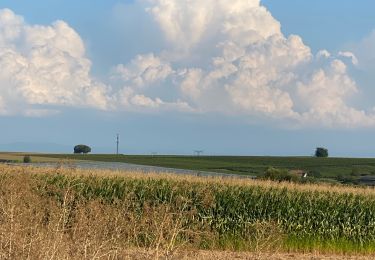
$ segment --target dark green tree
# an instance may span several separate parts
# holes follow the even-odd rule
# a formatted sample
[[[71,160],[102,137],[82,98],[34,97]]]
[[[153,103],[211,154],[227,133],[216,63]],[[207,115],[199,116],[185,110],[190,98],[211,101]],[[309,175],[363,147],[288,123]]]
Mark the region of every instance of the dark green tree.
[[[91,152],[91,148],[89,146],[80,144],[81,145],[76,145],[74,148],[74,153],[77,154],[87,154]]]
[[[318,147],[317,149],[316,147],[315,156],[318,157],[323,158],[327,158],[329,156],[328,149],[322,147]]]

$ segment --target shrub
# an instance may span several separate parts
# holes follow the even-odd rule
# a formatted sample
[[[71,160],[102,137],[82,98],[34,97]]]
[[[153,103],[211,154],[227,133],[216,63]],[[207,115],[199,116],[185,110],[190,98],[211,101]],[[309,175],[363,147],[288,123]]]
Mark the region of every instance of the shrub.
[[[32,162],[31,157],[32,156],[26,155],[23,157],[23,162],[26,163],[31,163]]]
[[[296,182],[300,181],[300,178],[296,175],[292,174],[286,169],[279,169],[273,168],[271,167],[266,170],[264,174],[264,178],[268,180],[278,181],[282,182],[283,181]]]

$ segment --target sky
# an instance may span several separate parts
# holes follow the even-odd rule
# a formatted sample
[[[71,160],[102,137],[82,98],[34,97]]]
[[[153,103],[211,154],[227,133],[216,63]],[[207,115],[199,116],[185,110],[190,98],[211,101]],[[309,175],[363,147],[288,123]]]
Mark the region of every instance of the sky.
[[[126,1],[112,0],[103,1],[39,0],[33,1],[1,0],[0,8],[0,150],[51,152],[72,152],[74,144],[84,143],[91,146],[96,153],[115,153],[116,133],[120,133],[120,152],[128,154],[192,154],[194,150],[203,150],[206,155],[288,155],[310,156],[318,146],[328,147],[331,156],[362,157],[375,157],[375,148],[375,36],[374,1],[332,0],[301,1],[297,0],[133,0]]]

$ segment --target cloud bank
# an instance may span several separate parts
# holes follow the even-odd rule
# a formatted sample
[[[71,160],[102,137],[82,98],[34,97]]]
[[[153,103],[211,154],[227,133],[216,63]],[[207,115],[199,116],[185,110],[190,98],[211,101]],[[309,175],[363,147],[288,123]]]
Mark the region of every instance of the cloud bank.
[[[298,35],[285,36],[281,31],[281,25],[258,0],[140,0],[134,3],[144,11],[144,16],[151,16],[157,25],[165,41],[165,49],[159,53],[145,52],[138,55],[132,60],[113,67],[108,85],[95,81],[90,74],[91,63],[85,55],[85,47],[79,35],[64,22],[59,21],[49,26],[29,25],[9,10],[0,11],[0,91],[0,114],[35,113],[35,105],[47,105],[80,107],[85,106],[108,110],[139,111],[167,110],[194,113],[217,113],[240,116],[250,122],[270,121],[280,125],[307,127],[364,127],[375,126],[375,116],[372,109],[364,111],[351,105],[351,98],[360,90],[348,72],[348,67],[361,64],[352,52],[343,51],[334,55],[323,49],[315,55]]]

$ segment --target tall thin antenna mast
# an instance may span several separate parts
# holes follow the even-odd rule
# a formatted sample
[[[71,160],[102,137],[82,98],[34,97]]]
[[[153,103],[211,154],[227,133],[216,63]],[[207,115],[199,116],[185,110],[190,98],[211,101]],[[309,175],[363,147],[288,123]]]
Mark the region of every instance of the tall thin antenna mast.
[[[117,138],[116,142],[117,146],[116,153],[118,156],[119,152],[119,134],[117,134]]]

